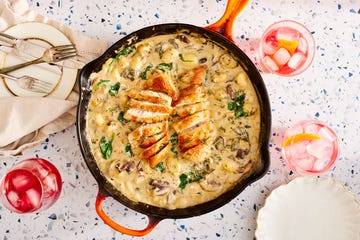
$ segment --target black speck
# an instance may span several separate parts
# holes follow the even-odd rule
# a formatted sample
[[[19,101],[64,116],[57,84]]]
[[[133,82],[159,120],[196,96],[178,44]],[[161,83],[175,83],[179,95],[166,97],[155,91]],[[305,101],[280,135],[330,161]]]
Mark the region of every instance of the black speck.
[[[293,171],[291,171],[290,170],[289,175],[293,175]]]
[[[57,219],[57,215],[54,213],[52,213],[48,218],[52,220],[56,220]]]
[[[319,113],[318,111],[316,114],[315,112],[315,117],[317,117],[318,118],[320,114]]]

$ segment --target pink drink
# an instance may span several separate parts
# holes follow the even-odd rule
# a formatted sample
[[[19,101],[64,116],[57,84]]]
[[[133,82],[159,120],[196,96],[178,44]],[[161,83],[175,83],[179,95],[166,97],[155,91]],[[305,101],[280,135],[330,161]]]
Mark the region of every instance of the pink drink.
[[[320,174],[328,170],[332,167],[339,155],[338,140],[336,134],[332,129],[320,122],[315,120],[311,120],[307,121],[303,121],[298,123],[286,131],[284,136],[284,140],[288,139],[289,137],[303,133],[307,133],[316,135],[320,137],[320,139],[305,139],[283,147],[282,151],[284,159],[292,170],[300,174],[314,174],[312,175]]]
[[[260,59],[263,66],[269,71],[280,75],[289,76],[298,74],[304,71],[311,63],[313,59],[315,50],[314,40],[311,33],[302,25],[293,21],[286,20],[275,23],[266,30],[261,39],[260,46]]]
[[[31,158],[23,161],[14,166],[2,179],[0,183],[0,190],[1,188],[0,199],[6,208],[12,211],[19,213],[24,213],[47,209],[49,207],[59,198],[62,186],[62,182],[60,174],[54,165],[46,160],[38,158]]]

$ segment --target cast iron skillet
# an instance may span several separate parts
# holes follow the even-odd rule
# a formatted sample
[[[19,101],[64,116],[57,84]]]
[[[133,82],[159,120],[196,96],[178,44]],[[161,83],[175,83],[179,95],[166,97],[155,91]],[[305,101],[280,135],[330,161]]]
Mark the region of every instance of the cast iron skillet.
[[[97,59],[87,64],[81,71],[79,75],[78,80],[80,87],[80,94],[77,112],[77,131],[80,148],[83,156],[87,165],[99,186],[99,190],[96,201],[96,211],[106,224],[118,231],[133,236],[142,236],[148,234],[162,219],[171,218],[184,218],[191,217],[207,213],[216,209],[224,205],[233,199],[251,183],[262,177],[266,172],[269,166],[269,157],[268,144],[271,125],[271,117],[270,106],[267,92],[261,76],[256,68],[249,58],[232,41],[232,26],[235,18],[249,0],[229,0],[226,10],[222,18],[214,24],[206,28],[185,24],[163,24],[147,27],[139,30],[121,39],[113,45],[101,56]],[[99,71],[107,59],[116,55],[115,51],[122,47],[129,46],[144,39],[157,35],[176,33],[181,31],[197,33],[211,40],[228,49],[228,51],[238,58],[242,66],[248,75],[256,91],[259,100],[261,112],[261,126],[259,142],[260,150],[260,166],[247,178],[236,184],[234,188],[228,191],[212,201],[186,208],[170,210],[132,201],[127,198],[123,195],[108,182],[99,170],[91,150],[89,141],[86,134],[86,115],[91,94],[91,84],[89,80],[90,73]],[[107,196],[110,196],[124,205],[138,212],[145,214],[149,219],[148,224],[144,229],[136,230],[127,228],[120,225],[107,216],[102,207],[102,203]]]

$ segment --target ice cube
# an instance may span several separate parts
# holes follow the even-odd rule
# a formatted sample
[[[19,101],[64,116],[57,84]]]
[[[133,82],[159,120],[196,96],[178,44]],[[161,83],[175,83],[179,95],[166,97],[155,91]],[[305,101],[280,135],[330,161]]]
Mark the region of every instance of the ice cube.
[[[18,208],[19,207],[21,203],[19,195],[18,196],[17,192],[13,191],[11,191],[7,193],[7,199],[9,200],[10,204],[16,208]]]
[[[336,137],[333,132],[326,127],[322,127],[318,132],[318,134],[322,139],[327,141],[330,142],[334,142],[336,139]]]
[[[316,171],[320,171],[322,170],[328,165],[330,158],[325,158],[319,159],[321,158],[316,158],[314,165],[312,170]]]
[[[308,154],[306,150],[306,145],[310,142],[308,141],[302,141],[295,143],[286,147],[286,155],[289,156],[291,155],[292,156],[295,158],[303,158],[307,156],[308,156]]]
[[[271,71],[275,71],[275,72],[279,70],[279,68],[275,62],[273,61],[271,57],[267,56],[266,55],[263,59],[263,60],[265,64]]]
[[[331,157],[333,152],[333,144],[330,142],[322,140],[313,140],[307,145],[306,150],[309,154],[317,158],[325,161]]]
[[[296,163],[297,167],[303,170],[307,170],[306,171],[313,169],[314,164],[315,160],[315,157],[312,156],[309,156],[305,157],[297,158]]]
[[[282,66],[286,64],[289,60],[291,56],[289,52],[284,48],[281,48],[277,50],[273,56],[273,59],[277,64],[278,65]]]
[[[263,49],[264,54],[269,55],[273,55],[277,50],[278,49],[277,42],[264,42],[262,46],[262,51]]]
[[[297,53],[293,54],[288,62],[288,66],[293,69],[296,69],[301,66],[304,62],[306,58],[304,54],[300,52],[295,52]]]
[[[34,208],[39,206],[41,202],[41,193],[39,192],[35,189],[31,188],[32,189],[27,190],[25,194],[26,194],[26,197],[29,202]]]
[[[308,53],[307,52],[307,48],[308,48],[306,39],[305,39],[301,37],[300,36],[298,43],[297,50],[303,53],[304,54]]]
[[[300,37],[300,33],[296,30],[292,28],[286,27],[282,27],[277,30],[277,32],[276,36],[277,40],[281,40],[294,41],[299,40]]]
[[[54,174],[50,174],[42,181],[44,181],[46,190],[55,191],[57,190],[56,175]]]
[[[30,172],[26,174],[25,173],[23,174],[16,175],[11,178],[11,181],[13,186],[16,191],[21,192],[26,191],[24,190],[28,189],[31,184],[32,177]],[[29,175],[30,174],[30,177]]]

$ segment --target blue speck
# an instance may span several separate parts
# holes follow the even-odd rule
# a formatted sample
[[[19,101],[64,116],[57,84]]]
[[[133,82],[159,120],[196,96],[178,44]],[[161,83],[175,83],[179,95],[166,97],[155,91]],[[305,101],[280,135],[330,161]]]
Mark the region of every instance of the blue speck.
[[[69,167],[67,168],[71,167],[71,162],[67,162],[66,165],[66,167]]]
[[[185,229],[185,225],[180,225],[181,230],[184,230]]]
[[[45,150],[49,147],[46,145],[42,148]]]
[[[355,13],[357,12],[353,9],[350,9],[350,13]]]
[[[116,27],[117,30],[121,30],[122,28],[121,24],[117,24]]]
[[[338,10],[340,10],[342,6],[340,5],[342,4],[338,4]]]
[[[348,76],[351,77],[353,76],[353,73],[349,72]]]
[[[154,16],[157,18],[159,18],[159,14],[157,13],[156,12]]]
[[[318,111],[316,114],[315,112],[315,117],[317,117],[317,119],[320,115]]]

